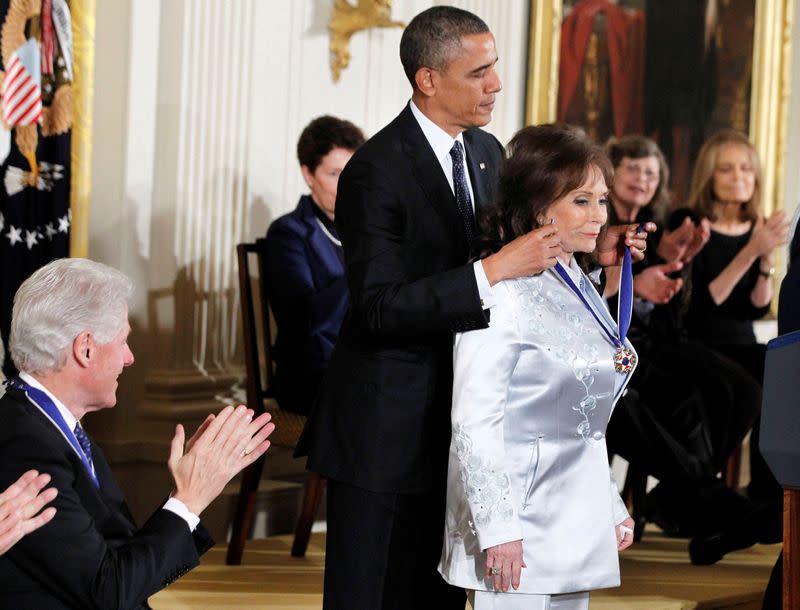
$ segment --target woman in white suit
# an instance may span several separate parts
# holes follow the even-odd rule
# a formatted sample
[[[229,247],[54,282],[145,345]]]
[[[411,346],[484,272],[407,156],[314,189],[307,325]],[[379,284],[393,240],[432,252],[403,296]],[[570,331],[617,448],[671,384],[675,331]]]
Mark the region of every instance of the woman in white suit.
[[[581,131],[560,124],[524,128],[512,139],[500,179],[499,203],[484,221],[484,255],[541,225],[554,223],[561,245],[553,250],[554,266],[538,276],[500,282],[493,287],[495,303],[490,305],[490,327],[457,335],[454,350],[454,382],[446,528],[440,571],[448,582],[470,590],[474,609],[588,609],[589,590],[620,585],[618,552],[631,544],[633,525],[608,467],[605,431],[615,403],[623,391],[635,366],[636,354],[588,277],[583,272],[576,257],[593,252],[605,226],[612,167],[602,150],[592,144]]]

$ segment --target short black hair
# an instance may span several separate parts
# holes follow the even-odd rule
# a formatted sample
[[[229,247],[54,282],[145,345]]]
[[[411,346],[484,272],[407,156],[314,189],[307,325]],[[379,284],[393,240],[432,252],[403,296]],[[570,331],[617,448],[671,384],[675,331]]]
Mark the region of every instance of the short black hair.
[[[423,66],[439,70],[445,69],[456,52],[461,46],[461,38],[468,35],[482,34],[490,31],[486,23],[475,14],[452,6],[435,6],[415,15],[402,34],[400,45],[400,58],[405,72],[412,86],[416,88],[415,77],[417,71]]]
[[[297,145],[297,157],[301,166],[306,166],[313,173],[326,155],[335,148],[340,148],[351,151],[358,149],[365,141],[362,131],[351,122],[328,115],[324,115],[314,119],[305,127],[300,136]]]

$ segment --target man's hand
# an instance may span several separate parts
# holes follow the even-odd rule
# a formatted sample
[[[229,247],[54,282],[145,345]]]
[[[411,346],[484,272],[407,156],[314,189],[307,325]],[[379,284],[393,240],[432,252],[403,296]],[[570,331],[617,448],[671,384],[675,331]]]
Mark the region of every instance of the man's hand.
[[[485,258],[482,262],[489,284],[493,285],[502,280],[535,275],[555,265],[557,257],[562,253],[557,228],[551,224],[535,229],[503,246],[500,251]]]
[[[684,265],[679,261],[666,264],[650,266],[635,276],[633,280],[634,294],[655,304],[667,304],[683,286],[683,278],[670,278],[667,274],[680,270]]]
[[[241,405],[235,408],[227,406],[215,417],[209,416],[203,423],[184,448],[185,433],[182,425],[178,424],[172,442],[168,466],[175,482],[176,491],[174,497],[184,503],[191,512],[198,515],[221,493],[225,486],[236,474],[259,458],[269,447],[268,437],[274,429],[269,413],[264,413],[254,420],[252,410]]]
[[[25,535],[37,529],[50,521],[57,511],[54,507],[42,508],[54,499],[58,492],[54,487],[41,491],[50,481],[50,475],[31,470],[25,473],[13,484],[0,495],[0,556],[6,552]]]
[[[521,569],[527,567],[523,558],[522,540],[518,540],[486,548],[486,568],[485,577],[493,580],[493,586],[495,591],[507,592],[510,584],[516,590],[520,586]]]
[[[616,225],[608,227],[603,237],[598,242],[594,255],[597,263],[604,267],[621,265],[626,246],[630,248],[633,263],[643,260],[646,247],[647,234],[656,231],[656,223],[649,222],[644,224],[643,230],[637,233],[638,224]]]

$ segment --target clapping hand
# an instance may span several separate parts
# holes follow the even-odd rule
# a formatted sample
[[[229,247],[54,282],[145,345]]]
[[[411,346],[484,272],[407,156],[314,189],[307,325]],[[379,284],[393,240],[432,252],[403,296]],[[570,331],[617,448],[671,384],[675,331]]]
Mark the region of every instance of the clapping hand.
[[[0,495],[0,556],[6,552],[25,535],[37,529],[50,521],[56,513],[56,509],[50,506],[42,511],[43,507],[54,499],[58,493],[55,488],[42,489],[50,482],[50,475],[31,470],[25,473],[13,484]]]
[[[786,221],[784,212],[778,209],[766,222],[763,218],[759,217],[756,222],[751,236],[748,245],[752,247],[757,257],[768,257],[776,247],[786,244],[788,237],[789,223]]]
[[[710,237],[710,223],[708,219],[702,219],[696,226],[688,215],[674,231],[665,231],[659,243],[657,253],[663,260],[671,262],[678,261],[689,263],[705,245]]]
[[[221,493],[225,486],[235,475],[258,459],[269,447],[268,437],[274,429],[270,414],[266,412],[253,420],[254,411],[242,405],[237,407],[227,406],[215,418],[212,414],[205,420],[184,447],[185,432],[182,425],[178,424],[172,442],[168,466],[175,482],[175,498],[183,502],[190,511],[198,515]]]
[[[679,270],[684,266],[679,260],[671,263],[651,266],[645,269],[634,277],[633,283],[635,295],[656,304],[667,304],[683,286],[683,278],[670,278],[668,274]]]

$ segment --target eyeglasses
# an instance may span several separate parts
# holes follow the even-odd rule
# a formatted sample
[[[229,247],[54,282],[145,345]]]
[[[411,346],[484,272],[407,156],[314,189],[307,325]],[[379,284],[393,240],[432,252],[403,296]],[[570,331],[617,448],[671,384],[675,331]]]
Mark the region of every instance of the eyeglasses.
[[[629,175],[638,178],[641,174],[647,182],[656,182],[659,180],[660,176],[659,172],[644,168],[635,164],[622,164],[622,170]]]

